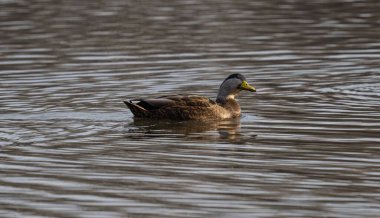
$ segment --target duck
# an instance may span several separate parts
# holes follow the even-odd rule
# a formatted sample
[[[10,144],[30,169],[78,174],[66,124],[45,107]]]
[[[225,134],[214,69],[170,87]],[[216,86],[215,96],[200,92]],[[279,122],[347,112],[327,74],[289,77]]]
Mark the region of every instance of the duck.
[[[167,95],[154,98],[140,98],[128,100],[124,100],[124,102],[136,119],[137,118],[165,119],[172,120],[221,120],[241,117],[241,109],[239,104],[236,99],[236,96],[242,91],[256,92],[256,88],[248,84],[246,78],[242,75],[238,73],[235,73],[228,76],[221,84],[219,88],[216,100],[213,100],[207,97],[196,95]]]

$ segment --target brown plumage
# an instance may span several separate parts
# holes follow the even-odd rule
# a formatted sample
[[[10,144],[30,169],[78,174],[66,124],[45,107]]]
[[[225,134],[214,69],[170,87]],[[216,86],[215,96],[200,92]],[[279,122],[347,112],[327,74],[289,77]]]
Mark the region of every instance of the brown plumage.
[[[217,120],[233,118],[240,116],[240,107],[235,98],[240,90],[256,91],[254,87],[248,85],[248,84],[243,76],[239,74],[232,74],[223,82],[219,89],[218,97],[216,101],[214,101],[206,97],[194,95],[179,95],[163,96],[158,98],[146,99],[135,99],[124,102],[129,108],[135,117],[159,119],[186,120]]]

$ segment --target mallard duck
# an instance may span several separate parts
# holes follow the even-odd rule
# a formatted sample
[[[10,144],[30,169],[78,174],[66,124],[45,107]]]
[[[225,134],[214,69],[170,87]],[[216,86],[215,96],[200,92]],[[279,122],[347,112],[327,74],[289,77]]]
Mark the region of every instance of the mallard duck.
[[[161,119],[184,120],[219,120],[239,117],[241,114],[241,110],[239,105],[235,98],[240,91],[244,90],[252,92],[257,92],[254,87],[249,85],[244,76],[240,74],[232,74],[225,79],[220,86],[216,100],[216,101],[210,99],[206,97],[195,95],[172,95],[155,98],[139,99],[133,99],[124,102],[129,108],[135,117]]]

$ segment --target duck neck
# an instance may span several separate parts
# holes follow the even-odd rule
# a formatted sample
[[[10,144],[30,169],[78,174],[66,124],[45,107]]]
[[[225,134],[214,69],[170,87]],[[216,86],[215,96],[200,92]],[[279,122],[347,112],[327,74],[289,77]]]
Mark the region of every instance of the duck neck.
[[[240,106],[236,100],[235,99],[235,95],[231,95],[223,98],[219,96],[218,97],[216,100],[217,103],[224,108],[229,111],[233,114],[233,117],[237,117],[240,116],[241,111]]]
[[[218,94],[216,101],[218,103],[221,105],[225,105],[224,104],[230,101],[235,101],[236,103],[235,96],[236,95],[222,95]]]
[[[240,92],[238,90],[232,91],[231,91],[229,87],[223,87],[223,83],[218,92],[218,93],[217,97],[216,102],[220,104],[224,104],[227,100],[232,100],[236,102],[235,100],[235,96]]]

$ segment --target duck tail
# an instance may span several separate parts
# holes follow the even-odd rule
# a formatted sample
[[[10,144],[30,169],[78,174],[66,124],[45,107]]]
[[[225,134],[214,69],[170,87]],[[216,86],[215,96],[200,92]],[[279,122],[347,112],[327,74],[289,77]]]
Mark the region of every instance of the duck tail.
[[[148,111],[142,107],[136,104],[132,103],[132,101],[123,101],[131,111],[135,117],[147,117],[149,113],[149,111]]]

